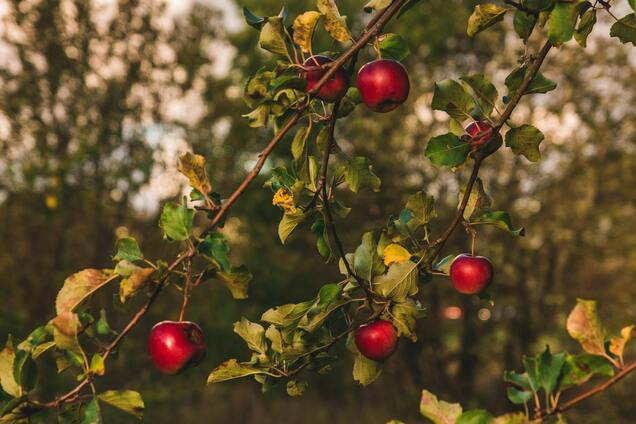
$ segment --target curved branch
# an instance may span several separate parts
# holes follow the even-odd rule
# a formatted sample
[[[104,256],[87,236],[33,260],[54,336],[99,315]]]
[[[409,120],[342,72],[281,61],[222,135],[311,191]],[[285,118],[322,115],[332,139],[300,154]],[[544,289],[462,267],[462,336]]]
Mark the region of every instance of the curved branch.
[[[547,41],[533,59],[527,70],[523,80],[518,89],[511,98],[507,106],[498,122],[493,129],[492,138],[477,151],[472,170],[460,205],[453,219],[440,238],[435,241],[433,252],[429,259],[428,266],[436,259],[445,244],[461,221],[475,182],[478,176],[479,170],[483,161],[488,155],[484,153],[484,147],[498,136],[502,128],[510,117],[523,96],[538,72],[552,46],[551,42]]]
[[[259,173],[268,157],[283,138],[302,116],[311,101],[320,89],[339,68],[343,66],[345,62],[365,46],[369,39],[379,33],[389,20],[393,17],[407,0],[395,0],[389,7],[378,12],[365,28],[360,38],[340,56],[332,64],[308,95],[305,101],[289,119],[259,155],[259,159],[253,168],[230,196],[217,211],[209,226],[201,235],[203,237],[211,231],[219,222]],[[137,312],[115,339],[106,349],[103,354],[104,361],[118,347],[126,336],[138,323],[151,307],[160,293],[166,280],[171,272],[187,257],[191,257],[195,252],[189,247],[187,251],[181,253],[171,264],[146,303]],[[82,390],[91,384],[96,375],[90,374],[72,389],[53,401],[45,403],[37,403],[36,408],[58,408],[64,404],[76,401],[79,397]]]
[[[572,399],[558,406],[551,412],[547,415],[553,415],[558,413],[567,411],[579,403],[593,396],[606,390],[621,380],[633,371],[636,371],[636,361],[626,365],[615,375],[611,378],[600,384],[584,392]]]

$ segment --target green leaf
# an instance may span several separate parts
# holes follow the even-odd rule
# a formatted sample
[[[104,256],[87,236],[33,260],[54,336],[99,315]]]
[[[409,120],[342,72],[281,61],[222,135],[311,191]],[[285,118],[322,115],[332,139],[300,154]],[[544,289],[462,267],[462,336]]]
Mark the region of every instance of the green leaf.
[[[467,35],[471,37],[503,20],[503,18],[506,12],[506,9],[497,5],[489,3],[476,5],[474,10],[468,21],[467,31]]]
[[[537,162],[541,157],[539,147],[540,143],[544,140],[544,136],[540,130],[530,125],[522,125],[522,126],[510,129],[506,134],[505,139],[506,146],[511,148],[513,152],[518,155],[522,155],[532,162]]]
[[[138,392],[130,390],[119,391],[111,390],[102,393],[98,395],[99,400],[132,415],[136,418],[140,420],[142,419],[145,406],[141,396]]]
[[[230,272],[231,266],[228,255],[230,250],[226,237],[220,233],[211,233],[206,236],[205,239],[200,242],[197,247],[198,252],[213,260],[220,268],[224,272]]]
[[[188,178],[190,185],[204,195],[206,195],[213,190],[207,175],[206,166],[206,161],[203,156],[194,154],[188,152],[179,157],[177,168],[179,172]]]
[[[509,232],[515,236],[525,236],[525,229],[522,227],[518,228],[514,228],[510,214],[504,211],[487,211],[471,219],[471,225],[490,224]]]
[[[37,378],[37,367],[35,362],[32,358],[30,352],[21,350],[17,350],[13,364],[13,374],[15,382],[21,387],[21,393],[27,393],[32,390],[35,386]]]
[[[387,273],[376,277],[373,281],[373,287],[375,292],[384,297],[392,300],[396,302],[404,302],[408,296],[415,295],[418,291],[418,284],[417,286],[418,275],[417,264],[410,261],[399,263],[395,263],[390,266]]]
[[[463,214],[463,218],[466,220],[470,220],[471,216],[476,213],[485,211],[490,208],[492,204],[492,200],[485,190],[481,178],[477,178],[472,187],[466,207]],[[460,205],[465,194],[465,189],[461,190],[460,189],[459,200]]]
[[[377,175],[373,173],[371,164],[367,158],[358,156],[351,159],[346,167],[345,174],[345,180],[350,190],[355,193],[364,188],[368,188],[377,193],[380,189],[381,182]]]
[[[589,354],[581,354],[577,355],[566,355],[565,361],[562,374],[563,376],[559,388],[561,390],[571,387],[583,385],[594,376],[605,376],[610,377],[614,375],[614,369],[611,363],[605,358],[600,356]]]
[[[460,122],[473,118],[469,115],[475,106],[475,103],[472,97],[464,88],[461,84],[454,80],[447,79],[442,81],[435,83],[433,99],[432,100],[432,109],[446,112],[453,118]]]
[[[52,336],[53,329],[50,325],[46,325],[37,328],[31,332],[27,338],[16,347],[21,350],[31,352],[40,345],[51,340]]]
[[[456,256],[451,254],[438,261],[438,262],[433,265],[433,270],[444,273],[444,274],[449,275],[450,271],[450,267]]]
[[[304,152],[306,152],[305,147],[306,142],[309,128],[307,127],[301,127],[296,133],[292,141],[291,146],[291,150],[294,160],[298,161],[302,157]]]
[[[261,320],[278,326],[284,327],[295,326],[298,322],[309,310],[313,306],[314,302],[313,300],[297,304],[287,304],[272,308],[263,313]]]
[[[414,343],[417,339],[416,331],[416,321],[424,316],[425,314],[424,310],[419,303],[410,298],[403,302],[394,303],[391,308],[391,314],[387,317],[393,324],[396,328],[399,336],[409,337]]]
[[[405,40],[400,35],[392,33],[382,34],[379,38],[379,48],[383,59],[392,59],[398,61],[403,61],[411,52]]]
[[[319,291],[318,298],[318,306],[324,309],[337,301],[344,287],[338,284],[333,283],[331,284],[327,284],[321,287]]]
[[[239,363],[236,359],[231,359],[221,364],[210,373],[207,380],[207,384],[217,383],[243,377],[262,374],[267,375],[271,375],[267,370],[243,363]]]
[[[525,95],[542,93],[546,93],[556,88],[556,83],[544,77],[541,73],[537,73],[530,83],[524,94]],[[505,80],[505,84],[509,90],[508,96],[512,97],[519,88],[526,75],[527,70],[527,66],[524,66],[517,68],[511,72]]]
[[[305,213],[299,209],[292,213],[285,213],[282,218],[279,224],[278,229],[278,234],[281,241],[284,245],[289,236],[296,228],[300,224],[307,218],[308,214]]]
[[[455,167],[464,163],[470,151],[470,143],[463,141],[458,137],[450,132],[442,135],[431,138],[425,150],[425,155],[435,166],[444,166]]]
[[[636,0],[628,0],[629,5],[631,6],[632,10],[636,11]]]
[[[456,424],[490,424],[494,418],[489,412],[485,410],[478,409],[476,410],[471,410],[463,412],[459,417],[456,422]]]
[[[605,332],[600,323],[597,313],[597,302],[589,300],[577,299],[577,304],[568,316],[566,327],[570,336],[578,341],[586,352],[596,355],[603,356],[607,356],[605,349]]]
[[[498,94],[497,90],[491,82],[481,74],[472,74],[460,78],[461,81],[473,92],[476,104],[482,112],[484,116],[488,117],[493,111]],[[462,127],[462,134],[464,132]]]
[[[574,34],[574,38],[580,46],[585,48],[587,44],[587,39],[593,28],[596,23],[596,9],[591,8],[587,10],[583,15],[580,20],[577,28]]]
[[[102,422],[101,413],[97,398],[93,398],[86,407],[84,411],[84,417],[81,424],[101,424]]]
[[[440,400],[433,394],[426,390],[423,389],[420,402],[420,413],[435,424],[455,424],[462,413],[462,406],[458,403],[450,403]]]
[[[265,18],[255,15],[251,10],[246,7],[243,7],[243,14],[247,24],[258,30],[260,30],[263,25],[265,22]]]
[[[5,347],[0,353],[0,385],[4,392],[14,397],[17,397],[21,395],[21,390],[19,385],[14,376],[15,348],[13,344],[13,338],[9,334]]]
[[[537,15],[530,14],[520,10],[516,10],[514,15],[513,22],[513,26],[515,31],[526,44],[531,35],[537,22]]]
[[[100,376],[104,375],[105,371],[105,365],[104,358],[99,354],[95,354],[91,359],[90,367],[90,371],[95,374]]]
[[[249,282],[252,280],[253,276],[245,265],[242,265],[238,267],[232,267],[228,272],[222,271],[218,272],[214,275],[225,284],[234,299],[246,299],[248,296],[248,292]]]
[[[540,384],[546,394],[553,394],[556,390],[563,366],[565,362],[565,353],[552,354],[547,345],[545,350],[539,357],[538,367]]]
[[[245,318],[241,318],[241,321],[235,322],[234,325],[234,332],[244,339],[251,350],[262,354],[266,354],[267,348],[267,344],[265,338],[265,329],[259,324],[251,322]]]
[[[105,309],[102,308],[100,311],[100,317],[96,324],[95,323],[97,333],[104,336],[117,334],[110,326],[108,322]]]
[[[164,205],[162,213],[160,217],[159,225],[163,230],[165,239],[175,241],[183,241],[189,238],[192,233],[192,229],[194,214],[194,210],[188,209],[186,206],[177,204],[173,202],[169,202]]]
[[[524,356],[522,360],[524,366],[526,370],[526,374],[527,380],[530,388],[534,393],[538,392],[541,386],[541,382],[539,374],[539,358],[535,356]]]
[[[133,262],[144,258],[143,254],[140,249],[137,242],[134,238],[130,237],[124,237],[117,240],[115,247],[116,253],[113,259],[120,261],[125,260]]]
[[[296,397],[302,396],[306,390],[308,386],[308,381],[303,381],[289,380],[286,385],[286,390],[289,396]]]
[[[408,197],[405,206],[405,208],[412,212],[411,220],[406,224],[413,233],[420,226],[429,224],[431,220],[437,217],[437,213],[435,207],[435,200],[434,196],[428,194],[423,191],[418,191]]]
[[[580,0],[576,0],[572,1],[558,1],[550,14],[548,21],[548,35],[550,40],[555,46],[559,46],[571,39],[574,33],[576,23],[581,5],[585,3]]]
[[[358,246],[354,254],[353,269],[356,275],[370,282],[373,277],[375,266],[374,266],[377,261],[377,255],[376,244],[373,238],[373,232],[368,232],[363,235],[361,245]]]
[[[259,40],[259,46],[264,49],[278,55],[287,56],[288,53],[285,41],[285,36],[283,24],[283,19],[277,16],[275,17],[269,17],[265,19],[265,22],[261,29]]]
[[[382,364],[376,361],[369,359],[358,353],[357,354],[354,361],[353,374],[353,378],[363,386],[367,386],[377,379],[381,373],[382,369]]]
[[[532,399],[533,395],[531,392],[517,389],[517,388],[509,386],[506,389],[507,398],[515,405],[522,405],[526,403]]]
[[[83,302],[98,289],[110,280],[101,271],[94,269],[86,269],[72,275],[66,279],[62,288],[58,293],[55,304],[57,315],[53,321],[53,325],[66,336],[74,336],[79,326],[79,321],[76,314],[72,311]]]
[[[531,390],[532,387],[530,383],[528,375],[525,373],[523,374],[519,374],[513,371],[504,371],[504,381],[514,384],[526,390]]]
[[[633,13],[622,18],[618,21],[613,24],[610,30],[610,36],[616,37],[624,44],[631,43],[636,47],[636,15]]]

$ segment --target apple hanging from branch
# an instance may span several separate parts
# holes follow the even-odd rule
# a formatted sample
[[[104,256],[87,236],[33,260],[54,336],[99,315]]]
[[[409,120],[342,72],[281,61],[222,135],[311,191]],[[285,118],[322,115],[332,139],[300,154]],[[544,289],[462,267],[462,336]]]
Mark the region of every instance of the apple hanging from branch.
[[[176,374],[191,366],[195,366],[203,360],[206,354],[206,347],[204,335],[201,329],[197,324],[186,321],[162,321],[154,326],[151,331],[148,340],[148,353],[153,363],[158,370],[166,374]]]

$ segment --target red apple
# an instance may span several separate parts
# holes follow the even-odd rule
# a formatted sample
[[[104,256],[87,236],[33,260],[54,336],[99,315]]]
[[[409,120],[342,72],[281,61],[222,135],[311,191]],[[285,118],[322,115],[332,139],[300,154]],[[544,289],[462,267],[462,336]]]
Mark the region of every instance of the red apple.
[[[471,144],[473,146],[478,146],[483,144],[487,142],[492,138],[493,132],[493,128],[491,124],[486,121],[475,121],[468,125],[465,130],[468,135],[469,135]]]
[[[384,320],[379,320],[369,324],[361,325],[355,332],[355,343],[360,353],[367,358],[374,360],[383,360],[391,356],[395,351],[397,344],[397,331],[391,322]]]
[[[492,280],[493,274],[493,266],[488,258],[481,256],[473,256],[469,254],[461,254],[456,257],[450,267],[450,277],[454,287],[459,292],[465,294],[478,294],[485,290]]]
[[[333,103],[339,100],[346,94],[349,84],[349,79],[348,75],[344,69],[339,68],[316,93],[316,97],[328,103]],[[333,62],[330,57],[319,55],[315,55],[308,58],[303,64],[304,69],[302,76],[307,82],[306,92],[310,92],[327,71],[322,65]]]
[[[183,321],[179,322],[169,321],[163,321],[155,325],[151,331],[148,340],[148,352],[151,359],[156,368],[163,373],[168,374],[176,374],[188,367],[196,365],[203,360],[206,354],[206,346],[203,332],[197,324],[190,322]]]
[[[357,85],[363,102],[373,111],[383,113],[391,111],[401,105],[408,97],[410,85],[407,71],[402,64],[394,60],[384,59],[379,59],[368,63],[361,67],[358,73],[357,80]]]

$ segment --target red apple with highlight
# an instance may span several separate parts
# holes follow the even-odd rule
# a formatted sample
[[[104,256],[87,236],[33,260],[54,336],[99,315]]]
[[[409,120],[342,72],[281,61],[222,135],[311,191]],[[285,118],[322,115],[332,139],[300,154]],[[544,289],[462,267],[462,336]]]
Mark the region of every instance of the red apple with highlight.
[[[200,327],[195,323],[184,321],[177,322],[173,321],[164,321],[155,325],[151,331],[148,340],[148,353],[153,363],[158,370],[166,374],[176,374],[191,366],[198,364],[203,360],[206,354],[206,347],[204,335]]]

